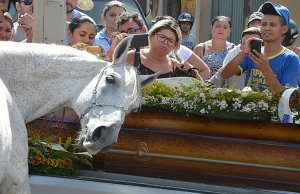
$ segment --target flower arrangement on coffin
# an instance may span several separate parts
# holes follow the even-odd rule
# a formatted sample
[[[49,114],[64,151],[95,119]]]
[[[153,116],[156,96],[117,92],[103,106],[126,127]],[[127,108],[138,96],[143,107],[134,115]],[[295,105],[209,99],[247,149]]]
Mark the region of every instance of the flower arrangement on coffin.
[[[166,80],[157,81],[143,89],[143,107],[152,108],[180,113],[186,115],[197,115],[214,117],[239,119],[256,120],[271,120],[271,118],[277,118],[277,109],[279,100],[283,91],[272,91],[265,90],[262,92],[255,92],[248,88],[241,90],[230,90],[223,88],[218,88],[210,87],[205,83],[193,80],[187,82],[183,78],[183,81],[179,80],[177,84],[173,84]],[[295,111],[300,109],[299,105],[292,107]]]
[[[69,137],[63,144],[60,137],[58,144],[50,143],[54,137],[41,138],[39,134],[28,129],[28,135],[29,157],[28,155],[29,173],[32,174],[49,174],[61,176],[74,176],[78,175],[78,170],[81,169],[92,168],[91,160],[91,156],[86,153],[80,153],[78,145],[72,144],[72,139]]]

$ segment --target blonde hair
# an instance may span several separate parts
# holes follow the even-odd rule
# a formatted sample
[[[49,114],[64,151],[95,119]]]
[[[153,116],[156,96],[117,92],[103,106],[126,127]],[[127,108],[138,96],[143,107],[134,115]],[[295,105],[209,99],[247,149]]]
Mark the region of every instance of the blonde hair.
[[[11,16],[8,12],[5,12],[4,15],[4,19],[8,21],[11,25],[11,30],[13,27],[13,20]]]
[[[175,33],[176,39],[176,45],[174,49],[175,53],[177,53],[177,52],[180,47],[182,39],[182,36],[180,28],[177,23],[169,19],[164,19],[155,23],[153,27],[149,30],[149,43],[151,42],[150,38],[155,35],[159,32],[163,30],[168,29]]]

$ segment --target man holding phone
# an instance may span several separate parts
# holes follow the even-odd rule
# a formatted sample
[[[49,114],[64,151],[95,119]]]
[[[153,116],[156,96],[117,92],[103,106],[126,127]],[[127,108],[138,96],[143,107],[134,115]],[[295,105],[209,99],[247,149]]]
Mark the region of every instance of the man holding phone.
[[[245,85],[249,86],[254,90],[262,90],[270,88],[274,90],[282,89],[286,86],[298,87],[298,75],[300,67],[298,55],[281,45],[282,41],[282,37],[288,30],[288,26],[290,19],[290,14],[288,9],[281,5],[273,5],[270,1],[263,4],[261,11],[264,15],[262,19],[261,32],[262,38],[264,43],[264,47],[261,54],[255,50],[250,50],[250,44],[251,40],[263,41],[261,39],[253,38],[249,38],[246,42],[239,54],[226,64],[221,73],[222,78],[226,79],[234,75],[240,74],[245,71],[247,72]]]

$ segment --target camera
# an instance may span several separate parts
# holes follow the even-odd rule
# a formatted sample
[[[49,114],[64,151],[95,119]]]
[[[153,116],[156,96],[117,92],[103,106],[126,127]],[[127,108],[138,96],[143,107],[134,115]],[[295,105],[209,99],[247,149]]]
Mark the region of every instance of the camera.
[[[130,48],[138,48],[148,46],[148,34],[146,33],[144,34],[136,34],[132,35],[133,37],[132,41],[131,42]]]

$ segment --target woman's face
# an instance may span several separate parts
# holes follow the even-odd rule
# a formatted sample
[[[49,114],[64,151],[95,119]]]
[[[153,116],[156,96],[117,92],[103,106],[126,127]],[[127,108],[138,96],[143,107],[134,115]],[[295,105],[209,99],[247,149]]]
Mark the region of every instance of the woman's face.
[[[230,35],[231,31],[230,25],[227,19],[220,19],[216,21],[215,21],[214,25],[211,28],[212,38],[215,38],[222,39],[226,40],[229,35]]]
[[[165,54],[167,54],[174,50],[178,43],[177,39],[176,41],[176,36],[174,32],[173,31],[168,29],[164,29],[154,35],[151,36],[151,46],[149,47],[156,49],[161,52]]]
[[[4,19],[2,23],[0,23],[0,40],[5,41],[13,40],[12,39],[13,33],[11,23],[5,19]]]
[[[96,34],[96,27],[92,24],[88,22],[84,22],[86,23],[82,23],[79,27],[75,29],[73,33],[69,32],[71,31],[68,32],[70,39],[70,45],[72,46],[77,43],[84,43],[90,46],[92,46],[94,42]]]
[[[106,24],[106,28],[112,29],[115,33],[116,32],[118,31],[117,24],[117,20],[120,15],[125,11],[123,8],[119,7],[112,7],[107,11],[105,17],[103,14],[103,18]]]

